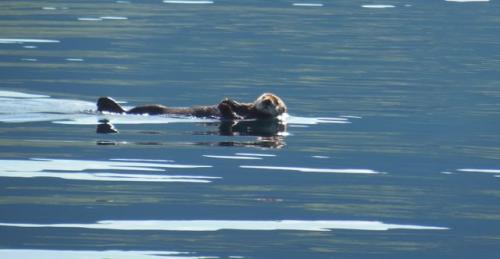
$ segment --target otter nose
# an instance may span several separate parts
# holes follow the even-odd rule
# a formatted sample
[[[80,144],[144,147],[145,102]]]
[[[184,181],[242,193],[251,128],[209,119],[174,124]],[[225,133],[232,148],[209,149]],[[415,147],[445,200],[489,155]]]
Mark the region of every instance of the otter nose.
[[[263,102],[263,104],[267,106],[272,104],[272,101],[269,99],[265,99]]]

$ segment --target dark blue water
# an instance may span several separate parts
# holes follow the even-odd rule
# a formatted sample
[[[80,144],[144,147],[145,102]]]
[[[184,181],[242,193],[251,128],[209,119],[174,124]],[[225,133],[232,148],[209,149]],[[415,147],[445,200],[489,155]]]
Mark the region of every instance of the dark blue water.
[[[496,258],[500,248],[500,118],[500,47],[500,9],[497,2],[402,1],[198,1],[188,3],[153,1],[0,1],[0,258],[337,258]],[[96,98],[109,95],[128,106],[153,103],[175,106],[215,104],[227,96],[248,103],[264,92],[274,92],[284,99],[290,110],[282,125],[251,122],[227,124],[215,120],[174,117],[100,114],[94,111]],[[104,119],[120,132],[113,134],[95,133]]]

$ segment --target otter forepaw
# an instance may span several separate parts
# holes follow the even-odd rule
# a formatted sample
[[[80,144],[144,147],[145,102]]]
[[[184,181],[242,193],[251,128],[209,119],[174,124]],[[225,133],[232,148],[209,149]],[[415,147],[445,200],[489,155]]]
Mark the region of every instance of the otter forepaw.
[[[222,119],[231,120],[240,120],[244,118],[240,116],[233,111],[230,104],[229,104],[224,101],[218,105],[218,108],[221,114]]]
[[[227,98],[226,98],[220,103],[222,104],[226,104],[230,106],[231,107],[235,107],[240,105],[239,103],[234,100]]]

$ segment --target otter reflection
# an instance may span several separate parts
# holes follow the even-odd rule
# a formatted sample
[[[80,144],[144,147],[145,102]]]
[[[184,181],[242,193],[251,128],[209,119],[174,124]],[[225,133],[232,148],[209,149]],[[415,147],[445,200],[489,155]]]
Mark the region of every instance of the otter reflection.
[[[255,136],[264,137],[281,136],[285,135],[287,128],[285,123],[277,119],[272,119],[268,120],[261,120],[239,121],[223,121],[210,123],[206,123],[203,125],[218,127],[218,131],[203,131],[195,132],[195,134],[200,135],[211,135],[234,136]]]
[[[103,120],[99,120],[99,123],[96,128],[96,133],[105,134],[109,134],[118,133],[118,131],[114,126],[114,125],[110,123],[110,121],[106,119],[101,119]]]
[[[228,147],[247,147],[268,148],[277,149],[285,147],[286,144],[283,136],[276,136],[274,137],[259,137],[254,141],[232,141],[210,142],[182,142],[181,145],[211,146]],[[105,146],[133,145],[144,146],[169,146],[176,145],[176,143],[152,142],[133,142],[123,141],[101,140],[96,141],[96,145]]]
[[[232,147],[250,147],[265,148],[278,149],[282,148],[286,146],[285,140],[283,136],[275,136],[271,137],[259,137],[254,141],[233,141],[211,142],[199,142],[193,144],[203,146],[209,146]]]
[[[266,120],[254,120],[232,121],[222,121],[201,124],[210,128],[216,127],[218,130],[210,130],[193,132],[194,135],[209,135],[232,136],[255,136],[258,138],[254,141],[235,141],[213,142],[198,142],[193,144],[197,145],[218,146],[253,146],[271,148],[280,148],[285,146],[284,137],[285,139],[287,128],[286,123],[278,119],[270,119]],[[97,124],[96,132],[102,134],[114,134],[119,132],[109,120],[100,120],[98,126]]]

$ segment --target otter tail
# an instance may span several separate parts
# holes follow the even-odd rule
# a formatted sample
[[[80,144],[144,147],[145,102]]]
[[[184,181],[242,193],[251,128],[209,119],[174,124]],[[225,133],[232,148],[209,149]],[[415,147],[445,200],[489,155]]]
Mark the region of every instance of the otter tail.
[[[109,97],[102,97],[98,99],[97,104],[97,110],[100,112],[107,111],[105,112],[120,113],[125,113],[126,111],[123,107],[118,104],[115,100]]]

